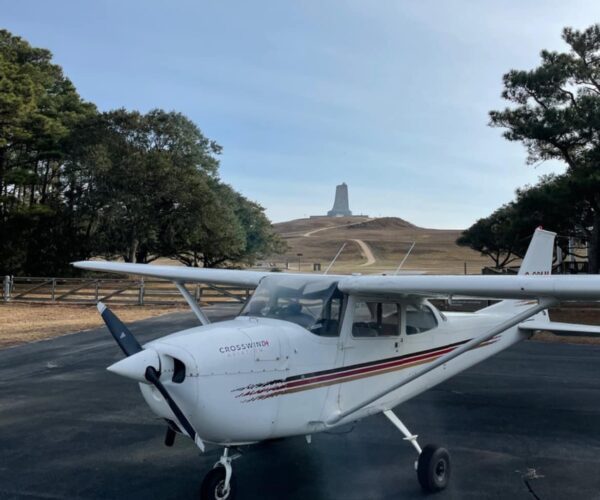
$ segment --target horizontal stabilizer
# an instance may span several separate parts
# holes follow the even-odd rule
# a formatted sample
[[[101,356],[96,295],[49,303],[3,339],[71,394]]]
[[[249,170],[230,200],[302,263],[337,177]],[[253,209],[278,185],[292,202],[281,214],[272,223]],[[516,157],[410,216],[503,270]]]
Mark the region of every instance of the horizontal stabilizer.
[[[538,330],[548,331],[558,333],[589,334],[600,335],[600,326],[587,325],[583,324],[563,323],[559,322],[547,321],[532,320],[523,322],[518,325],[521,330],[537,331]]]

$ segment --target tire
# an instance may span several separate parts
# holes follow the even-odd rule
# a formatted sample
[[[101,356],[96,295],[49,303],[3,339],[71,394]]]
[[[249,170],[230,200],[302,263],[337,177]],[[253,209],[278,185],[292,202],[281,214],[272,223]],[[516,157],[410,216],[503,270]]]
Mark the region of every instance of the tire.
[[[417,468],[417,474],[418,480],[423,490],[431,493],[440,491],[446,488],[449,482],[451,469],[450,460],[450,456],[448,452],[445,448],[438,447],[430,444],[425,446],[419,456]]]
[[[229,492],[227,496],[222,496],[222,487],[224,483],[226,474],[225,469],[222,465],[219,465],[206,474],[201,486],[200,496],[201,500],[234,500],[236,493],[236,489],[235,476],[231,475]]]

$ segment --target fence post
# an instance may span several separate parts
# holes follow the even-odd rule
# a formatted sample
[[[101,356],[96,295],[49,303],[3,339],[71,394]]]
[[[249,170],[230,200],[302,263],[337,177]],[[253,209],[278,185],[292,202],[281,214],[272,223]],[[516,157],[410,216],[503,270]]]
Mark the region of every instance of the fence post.
[[[51,297],[51,301],[54,302],[55,302],[56,281],[56,278],[52,278],[52,282]]]
[[[11,282],[11,277],[7,275],[7,276],[4,277],[3,286],[3,299],[6,303],[10,300]]]
[[[99,299],[99,280],[96,279],[95,282],[95,302],[98,303]]]
[[[140,281],[140,287],[139,292],[138,305],[143,306],[144,304],[144,293],[145,289],[144,278],[142,277]]]

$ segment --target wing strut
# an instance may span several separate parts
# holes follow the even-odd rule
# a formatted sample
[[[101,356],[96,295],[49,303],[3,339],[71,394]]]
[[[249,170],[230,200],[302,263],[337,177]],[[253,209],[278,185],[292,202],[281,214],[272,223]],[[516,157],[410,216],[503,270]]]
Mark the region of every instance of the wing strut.
[[[399,382],[359,403],[347,409],[336,414],[325,422],[328,426],[336,425],[341,420],[390,393],[420,377],[457,357],[487,341],[506,330],[520,323],[526,319],[550,307],[558,302],[558,299],[544,297],[540,299],[537,305],[527,309],[521,313],[516,315],[480,336],[473,339],[465,344],[430,363],[426,365],[421,369],[414,372]]]
[[[190,293],[184,284],[178,281],[174,281],[175,284],[179,291],[185,299],[188,304],[202,325],[206,325],[210,323],[210,321],[204,313],[199,305],[194,298]]]

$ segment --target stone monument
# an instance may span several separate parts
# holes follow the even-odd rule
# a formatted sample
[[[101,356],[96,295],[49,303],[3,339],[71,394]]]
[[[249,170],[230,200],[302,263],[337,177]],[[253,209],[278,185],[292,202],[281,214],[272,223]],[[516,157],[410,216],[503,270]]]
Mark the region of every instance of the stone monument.
[[[345,182],[341,184],[336,186],[335,201],[332,210],[327,212],[327,216],[332,217],[348,217],[353,215],[349,208],[348,188]]]

